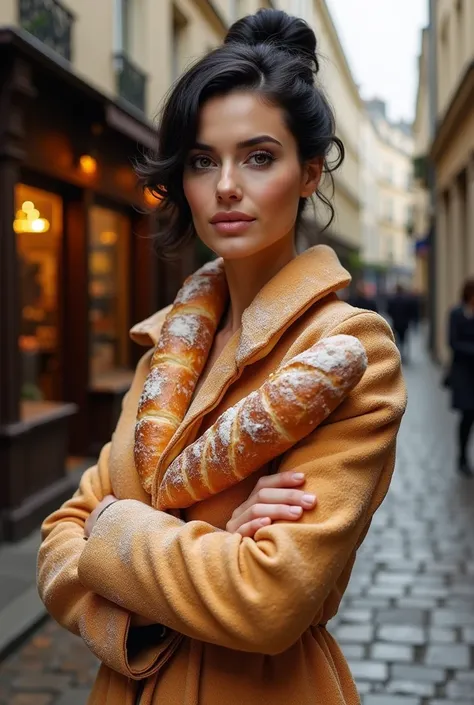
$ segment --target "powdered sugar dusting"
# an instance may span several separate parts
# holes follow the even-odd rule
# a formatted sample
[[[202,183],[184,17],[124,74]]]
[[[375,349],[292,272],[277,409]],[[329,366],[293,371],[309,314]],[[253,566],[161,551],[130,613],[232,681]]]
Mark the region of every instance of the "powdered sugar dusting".
[[[185,340],[188,345],[195,346],[202,331],[200,318],[195,314],[184,314],[173,317],[168,324],[168,329],[169,333]]]
[[[212,281],[208,278],[195,276],[185,283],[179,292],[175,300],[175,303],[186,303],[192,300],[197,296],[208,294],[212,291]]]
[[[224,446],[228,446],[231,442],[232,430],[232,426],[239,410],[242,405],[243,401],[241,401],[228,409],[218,420],[218,433],[220,441]]]
[[[312,366],[323,371],[325,374],[332,374],[351,363],[360,367],[361,372],[365,371],[367,364],[367,359],[365,351],[362,345],[358,339],[352,336],[344,335],[338,335],[323,339],[310,349],[296,356],[291,362],[301,362]]]
[[[219,275],[222,271],[222,260],[219,259],[208,262],[200,269],[192,275],[186,280],[176,296],[175,303],[180,304],[187,303],[197,296],[206,295],[213,292],[214,284],[212,275]]]
[[[221,272],[223,267],[223,262],[221,258],[216,258],[218,259],[211,260],[207,262],[198,270],[196,274],[198,275],[202,273],[213,273],[217,274]]]
[[[239,420],[242,428],[251,438],[254,443],[260,443],[265,440],[265,435],[269,433],[273,430],[273,426],[269,418],[261,415],[259,415],[259,420],[252,418],[251,414],[254,410],[253,406],[258,397],[258,392],[252,392],[246,399],[246,403],[242,405],[239,415]]]
[[[149,401],[153,401],[158,399],[161,393],[164,381],[163,377],[160,370],[156,368],[153,368],[148,375],[145,381],[140,399],[140,405]]]

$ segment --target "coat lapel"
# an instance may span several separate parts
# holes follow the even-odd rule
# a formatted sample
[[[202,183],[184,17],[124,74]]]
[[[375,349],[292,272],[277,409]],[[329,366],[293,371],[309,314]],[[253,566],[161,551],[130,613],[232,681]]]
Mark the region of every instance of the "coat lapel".
[[[194,440],[193,431],[196,435],[202,417],[217,405],[227,389],[238,378],[245,367],[264,357],[271,351],[288,327],[311,306],[326,295],[344,288],[350,283],[351,277],[341,265],[333,250],[323,245],[311,248],[293,260],[265,285],[243,315],[241,328],[231,338],[210,371],[204,383],[196,395],[185,416],[160,460],[155,477],[153,496],[155,497],[163,472],[184,447]]]

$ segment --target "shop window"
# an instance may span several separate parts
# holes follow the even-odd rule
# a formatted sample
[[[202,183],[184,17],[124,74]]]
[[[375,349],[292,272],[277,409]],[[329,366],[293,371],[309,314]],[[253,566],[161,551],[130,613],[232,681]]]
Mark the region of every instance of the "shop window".
[[[23,400],[58,400],[61,396],[59,350],[59,268],[62,237],[62,201],[60,197],[51,193],[20,184],[15,189],[15,204],[16,214],[13,226],[16,236],[19,270],[21,313],[19,347],[22,364],[22,377],[21,396]]]
[[[129,316],[128,306],[129,298],[129,252],[130,230],[129,220],[123,215],[112,210],[94,205],[90,210],[89,277],[90,370],[91,384],[97,385],[118,371],[128,368],[129,362],[129,345],[128,338]]]

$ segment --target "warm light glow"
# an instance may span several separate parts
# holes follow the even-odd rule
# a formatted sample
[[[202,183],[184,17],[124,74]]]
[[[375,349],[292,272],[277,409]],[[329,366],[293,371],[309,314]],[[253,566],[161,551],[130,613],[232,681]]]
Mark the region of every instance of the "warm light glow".
[[[149,206],[156,207],[158,206],[162,199],[159,195],[155,195],[148,187],[144,189],[144,199],[145,201]]]
[[[41,232],[45,232],[50,229],[49,228],[50,224],[48,223],[50,222],[43,218],[37,218],[31,222],[31,230],[38,233]]]
[[[97,169],[97,162],[95,158],[89,155],[85,154],[80,157],[79,162],[80,167],[83,172],[88,175],[92,175],[96,173]]]
[[[13,224],[14,231],[18,234],[21,233],[40,233],[47,232],[50,227],[50,223],[46,218],[41,218],[39,210],[35,208],[33,202],[29,201],[25,201],[22,205],[22,210],[16,211],[16,218]]]
[[[101,244],[106,245],[112,245],[116,244],[117,240],[117,233],[116,233],[112,231],[104,231],[100,234],[99,238]]]
[[[43,218],[39,218],[34,220],[29,220],[25,218],[23,219],[16,219],[13,224],[14,231],[18,234],[21,233],[43,233],[48,231],[50,227],[50,224],[48,220]]]

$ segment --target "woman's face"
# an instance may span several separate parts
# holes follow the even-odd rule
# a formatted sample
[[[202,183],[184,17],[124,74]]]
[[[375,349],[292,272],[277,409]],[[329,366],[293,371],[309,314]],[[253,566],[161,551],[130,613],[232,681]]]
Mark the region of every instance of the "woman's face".
[[[211,99],[201,109],[199,127],[195,146],[189,153],[183,176],[184,192],[191,210],[195,228],[200,239],[219,256],[231,260],[250,257],[280,242],[283,249],[293,242],[299,198],[311,195],[319,184],[323,160],[317,160],[305,167],[301,166],[298,156],[296,140],[286,126],[281,109],[266,103],[253,92],[235,92],[224,96]]]

